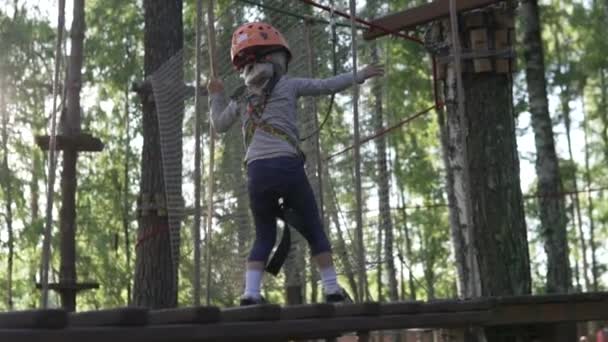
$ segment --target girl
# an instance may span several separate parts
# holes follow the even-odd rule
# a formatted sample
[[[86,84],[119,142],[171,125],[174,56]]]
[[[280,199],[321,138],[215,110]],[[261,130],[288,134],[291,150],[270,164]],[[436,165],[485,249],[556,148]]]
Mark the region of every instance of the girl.
[[[269,24],[257,22],[242,25],[232,34],[231,59],[234,66],[241,74],[246,87],[243,96],[227,100],[222,81],[215,79],[210,80],[208,86],[213,125],[217,132],[226,132],[234,122],[241,118],[246,150],[245,161],[247,168],[250,205],[255,224],[256,237],[248,259],[245,280],[245,291],[241,299],[241,306],[264,303],[260,290],[264,267],[276,240],[277,217],[280,210],[279,199],[301,217],[306,228],[302,233],[309,245],[313,259],[318,266],[322,281],[326,302],[335,303],[350,301],[348,295],[337,282],[331,254],[331,247],[322,225],[316,201],[304,170],[304,157],[299,147],[299,135],[297,127],[297,99],[302,96],[316,96],[336,93],[350,87],[355,80],[352,72],[325,79],[292,78],[285,75],[292,56],[289,46],[281,33]],[[369,78],[383,75],[384,71],[381,66],[366,66],[357,73],[357,82],[362,83]]]

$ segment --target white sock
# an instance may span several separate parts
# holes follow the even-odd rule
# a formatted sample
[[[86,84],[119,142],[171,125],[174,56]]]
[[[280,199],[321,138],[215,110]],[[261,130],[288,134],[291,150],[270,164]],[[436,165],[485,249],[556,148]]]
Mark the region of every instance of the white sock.
[[[325,294],[332,294],[336,293],[340,291],[340,287],[337,282],[337,277],[335,268],[332,266],[326,268],[320,269],[320,273],[322,281]]]
[[[256,299],[259,299],[261,296],[260,288],[261,286],[261,282],[263,274],[263,270],[250,270],[252,269],[246,271],[245,288],[244,296]]]

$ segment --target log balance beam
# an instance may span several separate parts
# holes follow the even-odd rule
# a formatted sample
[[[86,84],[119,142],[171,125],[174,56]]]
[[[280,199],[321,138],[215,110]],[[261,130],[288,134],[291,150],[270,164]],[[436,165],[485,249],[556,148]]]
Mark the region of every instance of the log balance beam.
[[[471,300],[440,300],[425,302],[362,303],[338,305],[314,304],[290,306],[264,305],[220,309],[216,307],[198,307],[158,310],[133,307],[74,313],[55,309],[0,313],[0,341],[23,342],[43,341],[48,342],[78,341],[97,342],[149,342],[240,341],[284,341],[288,339],[309,339],[334,338],[344,333],[415,328],[480,327],[547,325],[569,322],[600,320],[608,320],[608,292],[578,294],[476,298]]]

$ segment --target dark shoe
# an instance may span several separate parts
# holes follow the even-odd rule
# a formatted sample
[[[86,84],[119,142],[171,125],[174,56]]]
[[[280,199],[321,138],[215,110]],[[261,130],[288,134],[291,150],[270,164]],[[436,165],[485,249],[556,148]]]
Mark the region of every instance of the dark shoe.
[[[346,291],[342,288],[339,289],[341,290],[335,293],[325,295],[325,299],[326,303],[337,304],[342,304],[353,303],[352,299]]]
[[[240,306],[245,306],[256,305],[267,304],[267,302],[263,297],[257,298],[250,297],[246,296],[242,296],[240,300]]]

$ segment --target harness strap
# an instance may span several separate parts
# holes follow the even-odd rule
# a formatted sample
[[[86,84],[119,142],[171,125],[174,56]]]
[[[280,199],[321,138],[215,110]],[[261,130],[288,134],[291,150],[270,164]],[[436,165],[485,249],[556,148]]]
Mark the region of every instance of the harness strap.
[[[290,232],[291,228],[295,229],[302,234],[303,234],[305,227],[302,218],[291,208],[282,205],[280,213],[278,217],[279,218],[284,221],[285,225],[283,234],[281,240],[276,249],[273,255],[269,260],[265,268],[265,271],[275,276],[277,275],[287,258],[291,248],[291,243]]]
[[[262,100],[257,105],[252,103],[252,95],[248,93],[247,100],[247,112],[250,118],[245,122],[244,133],[245,150],[247,149],[251,143],[256,130],[259,129],[271,135],[281,139],[289,143],[293,147],[294,147],[301,158],[305,159],[305,156],[303,152],[300,148],[297,139],[292,138],[290,135],[283,130],[264,121],[261,118],[269,97],[281,77],[275,72],[265,87]]]

